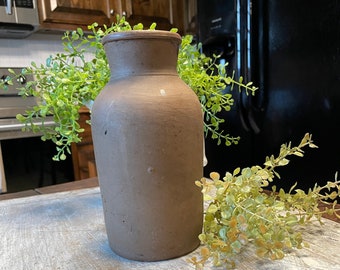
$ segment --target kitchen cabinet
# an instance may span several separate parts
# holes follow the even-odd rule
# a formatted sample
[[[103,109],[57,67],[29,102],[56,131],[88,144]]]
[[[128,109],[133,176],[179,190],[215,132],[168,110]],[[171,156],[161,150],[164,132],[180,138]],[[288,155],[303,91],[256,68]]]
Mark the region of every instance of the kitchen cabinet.
[[[110,0],[110,4],[112,8],[112,15],[118,14],[126,16],[127,20],[133,25],[140,22],[144,24],[144,26],[148,28],[153,22],[157,22],[157,29],[164,30],[169,30],[174,27],[178,28],[180,35],[184,33],[187,26],[186,11],[190,0],[122,0]]]
[[[164,30],[168,30],[174,27],[178,28],[180,34],[187,33],[190,28],[190,24],[195,13],[196,2],[193,0],[104,0],[90,1],[68,0],[61,1],[51,0],[38,0],[38,5],[41,28],[41,30],[73,30],[80,27],[87,31],[87,26],[96,21],[100,26],[104,24],[109,25],[116,20],[116,15],[125,16],[132,25],[142,22],[147,29],[153,22],[157,22],[157,29]]]
[[[72,30],[76,28],[81,27],[87,31],[87,26],[95,22],[99,23],[101,25],[106,24],[110,24],[111,15],[110,12],[109,0],[84,1],[74,0],[65,0],[61,1],[51,0],[38,0],[38,5],[41,28],[46,29]]]
[[[3,193],[7,191],[7,188],[6,181],[4,168],[3,161],[1,146],[1,140],[0,142],[0,193]]]
[[[196,34],[197,0],[110,0],[111,11],[111,15],[119,14],[124,15],[131,24],[135,24],[141,22],[148,28],[152,22],[157,22],[157,29],[168,30],[173,27],[178,28],[180,35],[189,34]]]
[[[76,144],[74,142],[71,147],[74,175],[74,180],[80,180],[85,179],[90,177],[94,177],[97,175],[95,161],[93,144],[91,130],[91,126],[87,122],[90,118],[90,111],[86,108],[81,108],[79,112],[80,116],[79,121],[80,126],[85,130],[81,133],[82,141]]]

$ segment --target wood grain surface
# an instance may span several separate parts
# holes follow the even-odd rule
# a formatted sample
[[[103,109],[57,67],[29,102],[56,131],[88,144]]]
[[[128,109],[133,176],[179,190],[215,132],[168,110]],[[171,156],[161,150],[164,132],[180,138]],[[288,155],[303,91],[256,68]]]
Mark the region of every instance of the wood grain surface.
[[[104,223],[101,197],[99,188],[95,187],[70,191],[46,194],[0,201],[0,233],[2,238],[0,244],[0,269],[117,269],[121,270],[128,269],[146,269],[150,270],[175,269],[195,269],[192,265],[188,264],[186,259],[199,251],[197,250],[187,256],[167,261],[147,263],[130,261],[118,256],[111,251],[108,243]],[[340,224],[324,218],[324,225],[314,224],[303,231],[304,239],[309,241],[310,248],[290,251],[284,259],[277,261],[261,260],[254,256],[251,244],[238,258],[238,269],[335,269],[339,269],[340,255]],[[209,265],[204,269],[216,269]]]

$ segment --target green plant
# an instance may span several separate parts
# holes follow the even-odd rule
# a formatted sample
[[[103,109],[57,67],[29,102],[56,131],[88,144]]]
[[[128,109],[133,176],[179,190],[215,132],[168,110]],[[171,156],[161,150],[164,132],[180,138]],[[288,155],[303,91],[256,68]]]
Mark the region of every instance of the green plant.
[[[132,27],[124,18],[117,17],[117,22],[110,27],[104,26],[100,29],[96,23],[89,25],[90,35],[84,34],[81,28],[71,32],[67,31],[62,38],[64,51],[48,57],[45,64],[38,65],[32,61],[31,66],[22,70],[22,74],[33,74],[36,80],[27,83],[24,87],[20,88],[20,94],[24,97],[30,95],[36,96],[40,101],[37,106],[27,111],[26,115],[17,115],[17,119],[26,125],[24,130],[31,130],[35,132],[42,132],[41,140],[52,140],[56,145],[57,152],[53,160],[64,160],[70,151],[70,144],[81,142],[81,134],[84,130],[79,125],[79,108],[92,102],[109,80],[110,73],[105,53],[101,41],[104,35],[114,32],[136,30],[142,30],[144,25],[138,24]],[[219,145],[223,140],[227,146],[238,141],[240,137],[234,137],[221,131],[219,125],[225,120],[218,117],[218,112],[224,110],[229,111],[233,103],[231,94],[221,94],[228,84],[231,88],[235,85],[247,92],[254,94],[256,88],[251,83],[242,84],[242,76],[238,81],[226,74],[225,67],[217,64],[219,56],[215,54],[211,59],[200,52],[200,45],[192,44],[192,36],[184,36],[181,45],[178,60],[178,71],[181,78],[189,85],[199,98],[204,114],[204,128],[206,136],[209,134],[216,139]],[[43,122],[47,115],[53,115],[55,127],[41,126],[34,124],[34,119],[38,118]],[[20,75],[10,69],[11,75],[0,83],[0,88],[4,88]],[[154,30],[157,24],[152,24],[149,30]],[[219,70],[219,74],[214,74],[215,70]]]
[[[238,168],[231,173],[227,172],[221,180],[219,173],[210,173],[210,179],[203,178],[199,181],[196,181],[196,185],[203,189],[204,199],[208,205],[205,212],[203,233],[199,237],[203,245],[200,258],[194,257],[189,260],[198,269],[202,269],[206,261],[211,258],[216,266],[221,265],[232,268],[235,266],[234,258],[241,252],[246,245],[254,245],[256,254],[260,257],[266,257],[274,260],[283,258],[286,251],[292,248],[301,248],[306,245],[298,228],[307,225],[315,218],[321,223],[321,217],[324,213],[333,214],[340,218],[339,209],[334,208],[337,203],[336,198],[340,196],[340,182],[336,177],[334,182],[329,182],[324,186],[316,186],[307,192],[296,188],[296,183],[287,193],[281,188],[278,192],[274,185],[269,193],[264,190],[273,181],[275,177],[280,178],[279,174],[274,170],[278,167],[289,164],[288,156],[295,155],[303,158],[304,152],[302,148],[308,146],[312,148],[318,147],[312,141],[311,135],[306,134],[298,146],[292,148],[291,143],[282,145],[278,157],[267,157],[263,167],[255,166],[242,169]],[[321,202],[327,207],[322,211],[318,207]]]
[[[199,237],[204,246],[201,250],[201,257],[194,257],[189,260],[198,269],[202,268],[207,260],[212,259],[215,265],[234,266],[234,257],[241,252],[247,244],[255,245],[255,251],[258,256],[279,259],[283,258],[286,250],[293,247],[301,248],[305,244],[298,230],[299,226],[306,225],[315,217],[321,222],[321,215],[326,212],[340,217],[335,207],[336,198],[340,196],[340,183],[337,179],[321,187],[317,185],[306,193],[294,186],[287,193],[281,189],[277,191],[275,185],[269,193],[264,190],[275,177],[280,178],[275,168],[289,164],[288,156],[293,155],[302,157],[304,153],[302,148],[306,146],[315,147],[310,135],[306,134],[298,146],[292,148],[290,143],[282,145],[278,157],[267,157],[263,167],[257,166],[242,169],[236,168],[233,173],[227,172],[222,180],[218,173],[211,173],[211,180],[203,178],[195,184],[202,189],[207,206],[205,215],[203,232]],[[122,17],[113,26],[100,29],[96,23],[88,27],[93,33],[86,36],[81,29],[71,32],[66,32],[63,38],[64,52],[49,57],[44,64],[38,66],[35,62],[29,67],[22,70],[22,74],[32,74],[36,77],[19,90],[23,97],[30,95],[36,96],[40,102],[25,115],[18,115],[17,118],[27,125],[25,129],[43,133],[42,140],[52,140],[57,146],[57,153],[54,158],[56,160],[65,159],[71,143],[80,141],[83,130],[78,123],[80,107],[93,101],[108,81],[110,74],[106,56],[101,43],[102,37],[112,32],[144,29],[142,23],[133,27]],[[242,78],[235,80],[233,74],[229,77],[224,66],[217,64],[219,56],[214,54],[211,59],[200,52],[200,44],[192,44],[192,36],[185,36],[182,40],[178,60],[178,71],[182,79],[189,85],[199,98],[204,114],[204,126],[205,134],[217,139],[217,143],[224,141],[227,146],[240,140],[221,131],[219,125],[225,120],[218,118],[218,112],[230,109],[233,104],[232,94],[223,94],[222,91],[228,86],[254,94],[256,88],[250,83],[244,84]],[[36,118],[43,120],[48,115],[53,115],[56,123],[55,127],[36,126],[32,121]],[[0,88],[4,88],[20,75],[10,70],[13,75],[0,82]],[[322,212],[317,206],[322,202],[327,206]],[[149,29],[155,29],[155,23]],[[335,200],[330,203],[328,199]]]

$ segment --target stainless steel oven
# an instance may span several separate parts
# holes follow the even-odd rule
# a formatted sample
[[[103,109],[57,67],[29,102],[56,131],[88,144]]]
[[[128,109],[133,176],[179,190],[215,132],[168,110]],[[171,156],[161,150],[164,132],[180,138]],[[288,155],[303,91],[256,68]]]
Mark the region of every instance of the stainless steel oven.
[[[6,163],[9,168],[14,166],[13,170],[17,170],[22,167],[29,166],[32,168],[39,168],[41,174],[44,169],[43,166],[45,158],[49,156],[48,162],[51,168],[63,164],[58,162],[50,163],[55,146],[50,144],[52,142],[42,142],[39,134],[31,132],[22,131],[24,125],[16,119],[16,114],[25,114],[26,110],[36,104],[36,99],[32,96],[25,98],[19,97],[17,88],[24,85],[28,81],[35,79],[30,76],[26,77],[22,76],[12,85],[8,85],[8,90],[6,91],[2,89],[0,90],[0,193],[6,192],[7,188],[6,179],[8,176],[6,172]],[[0,80],[5,79],[8,74],[8,68],[0,68]],[[54,126],[54,123],[52,115],[45,120],[44,125]],[[18,164],[23,157],[27,157],[26,160],[30,163],[35,162],[36,164],[31,166],[26,164]],[[12,68],[17,72],[23,68]],[[36,123],[38,125],[43,124],[37,120]],[[51,170],[51,174],[56,171]],[[66,170],[68,170],[69,164],[68,165]]]
[[[24,98],[18,95],[18,88],[26,84],[27,81],[32,81],[34,78],[30,75],[22,76],[17,80],[13,82],[13,85],[8,85],[8,90],[0,90],[0,140],[16,138],[29,137],[39,136],[39,134],[35,134],[31,132],[22,132],[22,129],[25,125],[21,123],[16,119],[16,114],[25,114],[26,110],[36,104],[36,99],[32,96]],[[9,75],[8,68],[0,68],[0,80],[3,80]],[[53,118],[52,116],[47,118],[47,121],[45,121],[44,125],[54,125]],[[22,68],[12,68],[16,73],[20,73]],[[37,121],[37,125],[42,124]]]
[[[39,18],[38,13],[37,0],[0,0],[0,38],[24,38],[28,36],[38,30],[39,26]]]

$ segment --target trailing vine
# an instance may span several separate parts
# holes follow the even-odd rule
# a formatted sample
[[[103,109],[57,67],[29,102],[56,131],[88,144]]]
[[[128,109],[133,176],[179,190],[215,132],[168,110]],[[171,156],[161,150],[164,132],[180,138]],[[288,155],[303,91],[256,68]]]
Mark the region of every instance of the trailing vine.
[[[101,40],[105,35],[115,32],[137,30],[143,30],[145,26],[139,24],[132,26],[122,17],[117,17],[117,22],[109,27],[105,25],[101,27],[94,23],[88,27],[91,34],[85,34],[81,28],[74,31],[66,31],[62,38],[63,52],[52,55],[46,59],[45,64],[38,65],[34,62],[18,74],[10,69],[11,76],[0,82],[0,87],[5,89],[20,75],[33,74],[35,79],[19,89],[22,97],[33,95],[40,101],[38,105],[27,111],[25,115],[17,114],[17,119],[25,124],[24,131],[42,132],[41,140],[52,140],[56,145],[57,154],[52,159],[57,160],[64,160],[69,152],[71,144],[80,142],[83,130],[78,123],[79,117],[79,110],[82,106],[90,104],[109,80],[110,72],[104,49]],[[218,117],[217,113],[223,110],[229,111],[233,103],[231,94],[221,94],[228,85],[238,85],[240,89],[253,93],[258,89],[250,84],[242,84],[242,77],[238,82],[225,73],[225,67],[217,64],[218,56],[208,57],[200,52],[201,44],[192,44],[192,36],[183,36],[178,59],[178,71],[180,76],[191,88],[196,94],[201,102],[204,115],[204,130],[206,135],[216,139],[218,144],[224,141],[226,145],[238,142],[239,138],[224,133],[219,126],[224,120]],[[37,119],[43,122],[50,115],[54,116],[55,126],[40,126],[35,124]],[[148,29],[153,31],[156,27],[155,22]],[[213,70],[219,68],[220,74],[213,74]],[[176,28],[169,31],[176,32]]]

